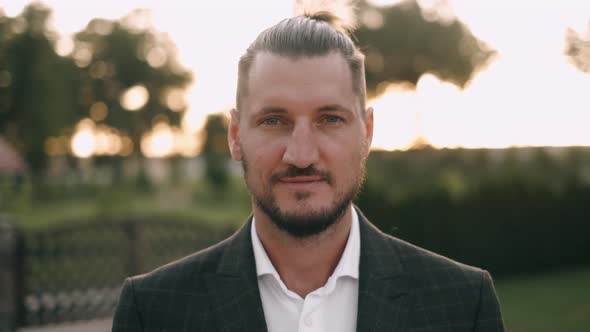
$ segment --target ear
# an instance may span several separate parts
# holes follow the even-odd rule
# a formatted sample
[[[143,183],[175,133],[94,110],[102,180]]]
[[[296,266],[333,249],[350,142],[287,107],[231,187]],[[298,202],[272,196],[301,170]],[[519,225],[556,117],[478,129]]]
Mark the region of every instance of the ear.
[[[366,134],[365,138],[366,142],[366,155],[368,156],[372,142],[373,135],[374,123],[373,109],[372,107],[368,107],[365,112],[365,124]]]
[[[239,116],[236,109],[232,109],[230,112],[230,121],[228,131],[228,143],[230,152],[232,159],[237,160],[235,161],[240,161],[242,158],[239,139]]]

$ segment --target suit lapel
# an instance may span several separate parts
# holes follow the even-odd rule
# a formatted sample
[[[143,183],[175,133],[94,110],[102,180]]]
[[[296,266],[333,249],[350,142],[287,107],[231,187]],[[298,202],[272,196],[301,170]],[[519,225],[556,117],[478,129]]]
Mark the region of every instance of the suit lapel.
[[[378,229],[368,222],[368,221],[357,208],[361,237],[361,251],[359,271],[359,298],[357,320],[357,332],[390,330],[395,331],[403,331],[413,295],[410,285],[410,280],[402,265],[396,249]]]
[[[358,209],[361,243],[361,251],[359,271],[359,294],[357,320],[357,331],[361,332],[391,330],[404,331],[413,293],[409,277],[402,265],[396,248],[387,240],[386,236],[371,224]],[[212,303],[212,313],[216,320],[219,331],[261,331],[267,331],[266,324],[258,287],[255,263],[250,235],[251,220],[230,238],[216,273],[209,276],[208,281],[209,293]]]
[[[255,263],[250,235],[251,218],[241,229],[228,240],[228,245],[220,262],[217,272],[209,277],[208,283],[210,296],[212,303],[212,311],[215,317],[219,331],[267,331],[266,324],[258,287]]]

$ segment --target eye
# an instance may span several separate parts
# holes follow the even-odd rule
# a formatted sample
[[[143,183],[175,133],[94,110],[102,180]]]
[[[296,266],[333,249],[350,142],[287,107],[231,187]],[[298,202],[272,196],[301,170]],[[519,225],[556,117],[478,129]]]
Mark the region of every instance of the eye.
[[[260,123],[261,125],[270,126],[277,126],[283,123],[282,122],[279,118],[270,117],[272,118],[267,118],[262,120]]]
[[[339,124],[344,122],[344,120],[342,117],[334,115],[325,115],[321,120],[323,123],[332,125],[335,124]]]

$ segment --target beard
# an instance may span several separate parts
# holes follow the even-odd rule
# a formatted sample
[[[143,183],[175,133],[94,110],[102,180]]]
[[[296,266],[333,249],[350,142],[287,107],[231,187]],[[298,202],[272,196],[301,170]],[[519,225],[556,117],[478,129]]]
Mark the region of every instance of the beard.
[[[272,191],[272,186],[280,181],[283,177],[306,176],[317,175],[330,186],[334,186],[334,181],[330,173],[321,171],[312,166],[303,169],[295,167],[291,165],[284,171],[273,174],[270,179],[270,186],[263,186],[263,193],[256,192],[248,182],[248,165],[247,160],[243,157],[242,164],[245,179],[254,203],[273,223],[278,228],[295,238],[303,239],[312,237],[321,234],[342,219],[347,210],[358,193],[365,177],[365,160],[361,160],[360,170],[358,176],[348,187],[337,193],[330,206],[315,210],[310,210],[303,212],[288,212],[280,208]],[[301,192],[295,192],[294,196],[297,201],[304,201],[310,198],[311,193]]]

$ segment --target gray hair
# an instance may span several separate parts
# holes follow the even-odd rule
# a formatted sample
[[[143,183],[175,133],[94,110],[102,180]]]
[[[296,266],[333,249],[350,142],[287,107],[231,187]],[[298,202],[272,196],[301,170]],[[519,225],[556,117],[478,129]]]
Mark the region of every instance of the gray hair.
[[[364,64],[364,56],[351,39],[346,28],[338,17],[326,10],[312,14],[307,14],[285,19],[261,32],[240,58],[238,69],[238,80],[236,98],[237,111],[240,110],[242,98],[247,95],[248,75],[255,56],[261,52],[267,52],[278,55],[294,58],[320,56],[333,52],[338,52],[347,60],[352,76],[353,89],[359,98],[360,102],[360,111],[365,112],[366,86]]]

